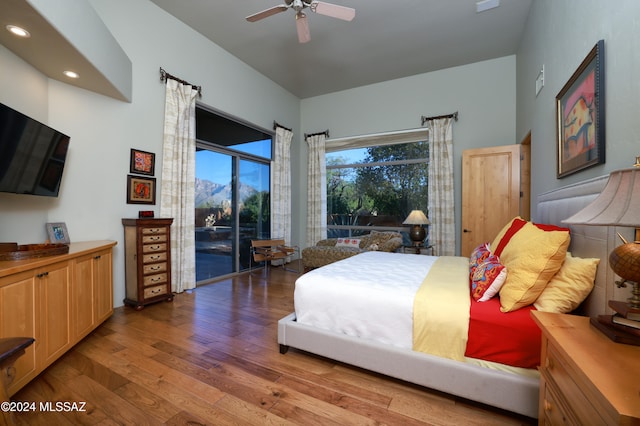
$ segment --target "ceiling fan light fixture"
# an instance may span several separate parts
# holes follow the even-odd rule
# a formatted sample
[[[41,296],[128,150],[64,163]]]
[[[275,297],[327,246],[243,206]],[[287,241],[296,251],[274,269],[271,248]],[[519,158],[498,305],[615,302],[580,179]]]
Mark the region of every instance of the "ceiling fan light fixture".
[[[298,39],[300,43],[305,43],[309,42],[311,38],[310,36],[310,32],[307,17],[303,12],[300,11],[296,13],[296,26],[298,35]]]
[[[339,19],[346,21],[352,21],[355,16],[355,9],[339,5],[316,1],[312,1],[309,5],[310,10],[321,15],[327,16]]]

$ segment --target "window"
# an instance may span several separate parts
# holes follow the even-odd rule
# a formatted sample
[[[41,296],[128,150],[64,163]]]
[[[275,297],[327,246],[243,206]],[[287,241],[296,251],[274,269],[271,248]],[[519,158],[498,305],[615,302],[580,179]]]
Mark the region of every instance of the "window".
[[[341,237],[367,234],[371,229],[382,230],[394,230],[406,233],[407,227],[402,224],[412,209],[419,209],[427,213],[428,187],[428,144],[423,132],[423,140],[401,143],[396,140],[390,143],[380,140],[376,140],[377,145],[361,147],[368,142],[359,141],[356,148],[349,148],[350,144],[341,143],[341,150],[332,149],[331,140],[327,144],[326,165],[327,171],[327,228],[329,237]]]

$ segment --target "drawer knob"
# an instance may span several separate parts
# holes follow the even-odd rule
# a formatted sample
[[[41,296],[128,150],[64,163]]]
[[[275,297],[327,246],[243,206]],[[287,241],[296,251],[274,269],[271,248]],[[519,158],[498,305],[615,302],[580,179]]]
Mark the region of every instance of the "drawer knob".
[[[552,410],[552,403],[545,399],[544,404],[544,410],[547,412],[551,412]]]
[[[552,359],[547,357],[545,365],[547,369],[552,370],[554,368],[554,364]]]

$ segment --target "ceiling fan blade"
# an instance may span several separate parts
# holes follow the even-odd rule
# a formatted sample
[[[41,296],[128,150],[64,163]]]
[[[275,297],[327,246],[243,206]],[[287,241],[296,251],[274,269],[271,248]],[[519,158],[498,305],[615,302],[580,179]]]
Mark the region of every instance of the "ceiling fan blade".
[[[308,22],[305,14],[299,11],[296,15],[296,26],[298,35],[298,39],[300,43],[305,43],[309,42],[311,38],[310,33]]]
[[[323,15],[347,21],[351,21],[355,16],[355,9],[339,5],[317,1],[313,1],[310,6],[310,9],[314,12]]]
[[[278,5],[280,6],[275,6],[247,17],[246,16],[246,20],[250,22],[255,22],[273,15],[286,11],[290,7],[286,5]]]

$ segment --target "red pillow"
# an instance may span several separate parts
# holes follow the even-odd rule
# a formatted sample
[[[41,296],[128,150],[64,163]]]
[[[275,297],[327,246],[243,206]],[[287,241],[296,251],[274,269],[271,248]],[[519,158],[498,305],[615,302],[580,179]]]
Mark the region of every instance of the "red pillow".
[[[499,292],[506,280],[507,274],[507,267],[501,264],[497,256],[491,255],[475,269],[472,278],[471,287],[472,297],[479,302],[483,302],[488,300],[495,296]]]

